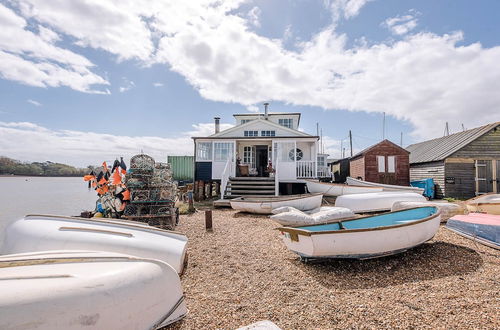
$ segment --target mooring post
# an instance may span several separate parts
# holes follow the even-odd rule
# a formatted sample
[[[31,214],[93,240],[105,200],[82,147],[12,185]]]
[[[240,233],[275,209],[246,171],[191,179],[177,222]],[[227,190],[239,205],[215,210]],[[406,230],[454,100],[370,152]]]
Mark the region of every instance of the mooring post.
[[[193,199],[193,191],[188,191],[187,195],[188,197],[188,212],[193,213],[191,212],[195,212],[194,204]]]
[[[206,210],[205,212],[205,216],[206,230],[209,231],[213,231],[212,224],[212,210]]]

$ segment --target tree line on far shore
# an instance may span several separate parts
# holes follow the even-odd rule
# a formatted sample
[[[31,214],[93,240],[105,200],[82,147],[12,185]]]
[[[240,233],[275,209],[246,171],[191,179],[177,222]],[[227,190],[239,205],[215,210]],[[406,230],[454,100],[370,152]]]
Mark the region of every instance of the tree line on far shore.
[[[84,168],[76,168],[69,165],[47,161],[45,162],[23,162],[6,157],[0,155],[0,175],[13,175],[36,176],[68,176],[66,177],[82,176],[89,173],[92,167]]]

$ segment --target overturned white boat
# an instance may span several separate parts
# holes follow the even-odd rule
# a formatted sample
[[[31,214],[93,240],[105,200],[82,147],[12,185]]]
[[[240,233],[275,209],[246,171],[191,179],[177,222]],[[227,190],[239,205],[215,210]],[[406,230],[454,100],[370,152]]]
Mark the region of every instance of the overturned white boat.
[[[358,186],[342,184],[330,183],[321,182],[310,180],[305,180],[308,188],[309,192],[314,193],[321,193],[327,196],[338,196],[350,194],[354,194],[375,192],[379,192],[383,191],[383,187],[378,187]]]
[[[0,254],[7,254],[54,250],[87,250],[123,253],[145,258],[157,259],[165,262],[172,266],[177,272],[181,273],[185,264],[187,247],[187,237],[181,234],[130,221],[89,219],[73,217],[43,215],[28,215],[23,218],[12,223],[5,229],[5,240],[0,249]]]
[[[297,227],[282,227],[278,228],[282,235],[283,240],[288,249],[296,253],[304,259],[315,258],[348,258],[363,259],[379,257],[403,252],[421,244],[433,238],[439,228],[440,222],[440,213],[437,207],[422,207],[366,217],[343,220],[335,223]]]
[[[179,276],[171,266],[158,260],[146,259],[108,252],[78,251],[53,251],[0,256],[0,329],[83,329],[155,329],[165,326],[182,318],[187,312]]]
[[[491,193],[487,194],[481,195],[480,196],[467,200],[465,204],[469,212],[484,212],[490,214],[500,215],[500,194]]]
[[[409,192],[396,192],[383,192],[360,194],[345,195],[337,197],[335,202],[335,206],[340,207],[344,207],[350,209],[356,213],[373,212],[377,212],[390,210],[395,202],[404,201],[412,201],[421,202],[426,201],[426,198],[417,193]]]
[[[371,182],[357,179],[351,177],[347,177],[346,182],[348,185],[357,186],[374,187],[378,187],[383,189],[383,191],[405,191],[418,193],[422,195],[424,193],[424,189],[416,187],[385,184]]]
[[[393,204],[391,211],[395,211],[413,208],[417,207],[430,206],[435,206],[439,208],[441,212],[441,222],[446,222],[450,218],[458,214],[461,214],[463,211],[460,205],[454,203],[450,203],[446,201],[425,201],[420,202],[410,201],[398,201]]]
[[[285,206],[290,206],[302,211],[306,211],[316,209],[321,206],[323,195],[321,194],[301,194],[299,195],[271,196],[248,196],[236,198],[230,200],[231,207],[236,210],[244,212],[260,214],[271,214],[273,209]]]

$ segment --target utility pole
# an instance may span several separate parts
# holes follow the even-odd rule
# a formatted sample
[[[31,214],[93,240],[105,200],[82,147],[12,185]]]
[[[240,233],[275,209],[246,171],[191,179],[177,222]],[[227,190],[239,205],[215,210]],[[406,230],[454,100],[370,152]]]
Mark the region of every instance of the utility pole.
[[[403,132],[401,132],[400,141],[400,146],[403,147]]]
[[[447,121],[445,127],[445,132],[444,136],[449,136],[449,126]]]
[[[352,141],[352,134],[351,130],[349,130],[349,134],[350,146],[350,154],[351,158],[353,156]]]
[[[465,131],[465,128],[463,122],[462,125],[462,130]]]
[[[324,151],[323,137],[323,133],[322,129],[320,130],[321,134],[320,132],[321,136],[321,146],[320,144],[321,148],[321,152],[323,155]]]
[[[383,140],[385,140],[385,119],[386,121],[385,116],[386,115],[384,111],[383,114],[383,130],[382,132]]]
[[[341,158],[342,160],[344,157],[344,156],[343,149],[344,151],[343,144],[343,140],[341,140],[340,152]]]
[[[317,136],[319,136],[319,124],[317,121],[316,125],[317,131]]]

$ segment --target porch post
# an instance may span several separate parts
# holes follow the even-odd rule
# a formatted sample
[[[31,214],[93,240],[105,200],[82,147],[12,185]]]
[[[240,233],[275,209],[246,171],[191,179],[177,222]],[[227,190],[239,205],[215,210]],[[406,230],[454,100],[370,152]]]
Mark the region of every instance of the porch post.
[[[318,158],[317,147],[318,141],[316,140],[313,145],[313,152],[314,170],[314,178],[318,178],[318,161],[317,163]]]

